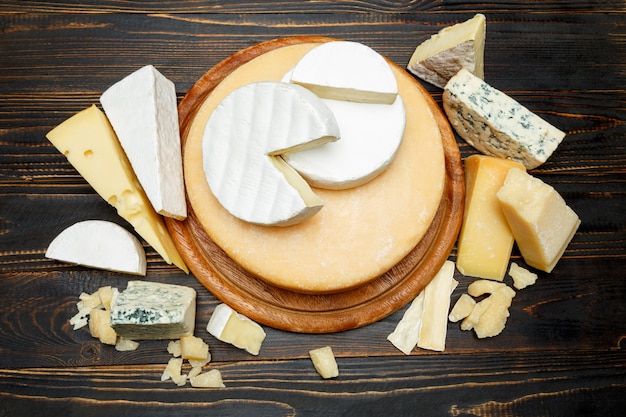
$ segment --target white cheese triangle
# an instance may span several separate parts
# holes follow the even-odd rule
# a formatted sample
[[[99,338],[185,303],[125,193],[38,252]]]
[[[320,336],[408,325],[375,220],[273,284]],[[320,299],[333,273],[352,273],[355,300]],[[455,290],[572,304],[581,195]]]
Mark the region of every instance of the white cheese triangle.
[[[147,65],[114,84],[101,95],[100,101],[136,174],[152,205],[159,214],[181,220],[187,216],[184,188],[176,93],[174,84],[160,73],[151,65]]]
[[[314,48],[302,57],[293,69],[291,76],[291,82],[303,86],[312,91],[321,98],[368,103],[379,103],[390,104],[394,102],[398,93],[397,82],[385,58],[369,47],[360,43],[345,41],[325,42]]]
[[[111,222],[99,220],[89,220],[76,223],[63,230],[50,244],[45,255],[48,258],[95,268],[144,276],[146,272],[146,259],[144,249],[136,237],[121,226]]]
[[[457,73],[460,69],[464,68],[480,78],[484,78],[484,48],[486,32],[486,25],[485,16],[477,13],[473,18],[466,21],[443,29],[418,46],[412,55],[407,66],[408,70],[425,81],[441,88],[445,86],[449,79]]]
[[[304,221],[321,209],[322,201],[313,192],[308,185],[279,155],[320,145],[339,138],[339,128],[333,114],[319,98],[305,88],[292,84],[268,81],[244,85],[225,97],[211,115],[205,127],[202,143],[203,168],[211,191],[223,207],[237,218],[255,224],[284,226]]]

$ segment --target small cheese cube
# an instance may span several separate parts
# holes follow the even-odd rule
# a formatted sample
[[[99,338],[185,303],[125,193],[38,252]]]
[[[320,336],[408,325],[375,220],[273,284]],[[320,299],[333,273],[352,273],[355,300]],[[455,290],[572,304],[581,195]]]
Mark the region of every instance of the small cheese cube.
[[[502,281],[507,269],[514,241],[513,236],[495,195],[502,185],[509,170],[514,167],[524,169],[521,164],[509,160],[482,155],[471,155],[465,161],[466,197],[462,228],[458,240],[458,250],[456,266],[463,275]]]
[[[176,339],[186,335],[193,334],[195,324],[196,298],[195,290],[183,286],[143,281],[130,281],[126,289],[117,296],[111,310],[111,325],[119,335],[134,340],[161,339]]]
[[[534,284],[538,278],[537,274],[534,273],[520,266],[514,262],[512,262],[509,270],[509,274],[513,279],[513,284],[516,289],[520,290]]]
[[[567,204],[554,188],[520,169],[511,169],[508,174],[501,189],[496,194],[507,222],[511,229],[516,242],[524,259],[528,265],[546,272],[551,272],[569,244],[581,222],[578,216]]]
[[[196,337],[192,335],[188,335],[180,338],[181,358],[189,360],[206,360],[209,356],[209,346],[200,338]]]
[[[216,307],[207,325],[207,331],[219,340],[231,344],[236,347],[246,350],[249,354],[258,355],[262,344],[266,336],[264,331],[261,326],[248,318],[238,313],[227,305],[222,303]]]
[[[335,359],[334,354],[330,346],[326,346],[309,351],[309,354],[316,370],[322,378],[327,379],[337,377],[339,374],[338,366]]]

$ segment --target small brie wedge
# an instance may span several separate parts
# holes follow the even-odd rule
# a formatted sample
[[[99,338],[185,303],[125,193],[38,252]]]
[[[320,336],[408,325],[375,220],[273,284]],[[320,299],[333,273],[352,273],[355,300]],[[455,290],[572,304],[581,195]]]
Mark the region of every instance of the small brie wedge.
[[[207,325],[207,331],[219,340],[244,350],[253,355],[258,355],[262,344],[266,336],[265,332],[261,326],[247,317],[238,313],[226,304],[222,303],[216,307]]]
[[[50,244],[45,255],[48,258],[95,268],[131,274],[146,276],[146,262],[145,251],[137,238],[121,226],[111,222],[99,220],[88,220],[76,223],[63,230]]]

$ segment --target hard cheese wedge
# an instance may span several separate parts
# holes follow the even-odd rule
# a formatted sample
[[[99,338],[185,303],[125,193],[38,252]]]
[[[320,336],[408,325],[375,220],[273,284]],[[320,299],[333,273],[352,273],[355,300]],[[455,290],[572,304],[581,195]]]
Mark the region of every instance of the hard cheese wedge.
[[[203,166],[207,181],[213,193],[223,207],[237,218],[254,224],[284,226],[303,222],[319,211],[323,204],[306,183],[279,155],[319,145],[339,139],[339,129],[333,114],[318,97],[304,88],[293,84],[267,81],[244,85],[224,98],[212,114],[205,127],[202,145]]]
[[[472,19],[443,29],[418,46],[412,55],[407,66],[408,70],[422,79],[442,89],[446,84],[462,67],[480,78],[484,78],[484,48],[486,32],[485,15],[477,14]]]
[[[456,266],[463,275],[498,280],[503,280],[508,264],[514,241],[513,235],[501,209],[496,193],[501,187],[510,169],[515,168],[525,169],[522,165],[516,162],[505,159],[482,155],[471,155],[465,161],[466,198],[463,221],[458,241],[457,259]]]
[[[160,216],[155,212],[142,189],[121,146],[106,116],[94,105],[73,116],[49,132],[46,136],[49,140],[68,160],[103,199],[116,208],[119,215],[130,223],[135,229],[164,259],[168,263],[173,263],[187,273],[187,267],[178,252]]]
[[[184,286],[142,281],[130,281],[126,289],[119,294],[114,301],[111,308],[111,325],[118,335],[133,340],[147,340],[178,339],[184,336],[193,334],[195,326],[196,300],[196,293],[194,289]]]
[[[219,340],[230,344],[244,350],[253,355],[258,355],[266,335],[262,327],[253,321],[235,311],[227,305],[222,303],[216,307],[207,325],[207,331]]]
[[[396,80],[385,58],[369,47],[360,43],[344,41],[336,41],[321,44],[310,51],[296,64],[291,75],[291,82],[301,85],[309,89],[322,98],[369,103],[381,103],[390,104],[394,102],[398,93],[398,88]]]
[[[581,222],[579,218],[554,188],[520,169],[511,169],[508,174],[501,189],[496,194],[505,217],[513,233],[515,240],[526,263],[531,266],[546,272],[551,272],[569,244]]]
[[[108,88],[100,97],[103,108],[116,133],[123,148],[141,184],[154,208],[159,214],[181,220],[187,216],[183,176],[176,93],[174,84],[160,73],[151,65],[147,65],[129,75]]]
[[[88,220],[76,223],[62,231],[50,244],[46,252],[45,257],[49,258],[90,267],[138,275],[146,275],[146,259],[143,247],[135,236],[122,227],[114,223],[100,220]]]
[[[481,79],[465,69],[461,69],[445,86],[443,97],[443,106],[447,116],[457,133],[472,146],[484,154],[518,161],[530,170],[546,162],[564,138],[564,133],[524,107],[512,98],[487,84]]]

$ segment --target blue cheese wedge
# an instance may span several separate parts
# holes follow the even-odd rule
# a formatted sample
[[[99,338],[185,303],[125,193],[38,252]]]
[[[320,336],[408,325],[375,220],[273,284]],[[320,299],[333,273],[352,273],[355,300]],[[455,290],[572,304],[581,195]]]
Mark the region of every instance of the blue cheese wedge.
[[[564,133],[524,107],[512,98],[492,87],[466,69],[461,69],[445,86],[443,97],[443,106],[447,116],[457,133],[472,146],[484,154],[513,160],[522,163],[528,170],[533,169],[546,162],[564,138]]]
[[[178,339],[184,336],[193,334],[195,323],[196,301],[196,293],[194,289],[183,286],[143,281],[130,281],[126,289],[119,294],[112,304],[111,313],[111,325],[118,335],[133,340],[147,340]]]

